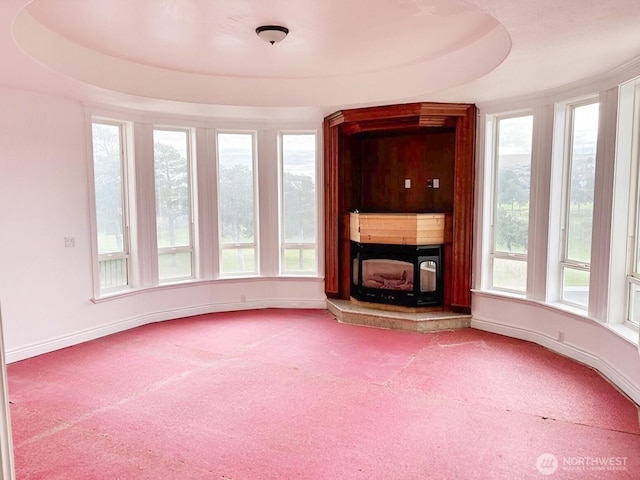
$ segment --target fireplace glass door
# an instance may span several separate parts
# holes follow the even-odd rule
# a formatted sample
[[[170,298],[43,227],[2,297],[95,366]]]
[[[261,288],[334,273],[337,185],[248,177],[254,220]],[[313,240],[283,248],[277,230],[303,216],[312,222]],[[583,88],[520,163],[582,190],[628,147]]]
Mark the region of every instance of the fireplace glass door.
[[[371,244],[352,242],[351,263],[351,296],[362,301],[410,306],[442,305],[442,249],[440,245],[419,246],[401,245]]]
[[[421,261],[419,266],[420,276],[420,292],[437,292],[437,264],[434,260]]]

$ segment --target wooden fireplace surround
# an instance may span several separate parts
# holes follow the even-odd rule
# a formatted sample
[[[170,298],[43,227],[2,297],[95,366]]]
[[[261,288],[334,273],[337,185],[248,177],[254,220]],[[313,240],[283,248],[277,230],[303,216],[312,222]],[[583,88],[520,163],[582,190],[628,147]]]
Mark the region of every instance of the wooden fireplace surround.
[[[471,104],[413,103],[396,105],[342,110],[325,117],[323,127],[324,149],[325,291],[328,298],[350,299],[350,215],[351,211],[389,213],[445,213],[444,242],[444,306],[459,311],[470,312],[471,299],[474,161],[476,107]],[[434,189],[431,182],[435,178],[439,179],[440,188]],[[411,180],[412,188],[404,188],[406,179]]]

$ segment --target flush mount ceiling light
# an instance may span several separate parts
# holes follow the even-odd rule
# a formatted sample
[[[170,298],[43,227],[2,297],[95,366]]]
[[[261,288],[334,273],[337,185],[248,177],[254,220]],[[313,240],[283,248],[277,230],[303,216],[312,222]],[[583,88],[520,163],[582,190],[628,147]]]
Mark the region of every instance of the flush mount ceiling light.
[[[273,45],[274,44],[281,41],[286,37],[289,32],[289,29],[285,27],[276,25],[264,25],[256,28],[256,32],[259,37],[263,40]]]

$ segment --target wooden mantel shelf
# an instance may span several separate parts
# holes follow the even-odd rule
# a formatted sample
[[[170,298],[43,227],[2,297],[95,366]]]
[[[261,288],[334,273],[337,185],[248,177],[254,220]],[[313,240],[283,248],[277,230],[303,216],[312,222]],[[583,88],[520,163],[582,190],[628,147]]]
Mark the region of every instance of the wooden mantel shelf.
[[[444,243],[444,235],[445,215],[441,213],[426,213],[422,214],[406,213],[350,213],[350,239],[360,243],[369,243],[399,245],[436,245]]]

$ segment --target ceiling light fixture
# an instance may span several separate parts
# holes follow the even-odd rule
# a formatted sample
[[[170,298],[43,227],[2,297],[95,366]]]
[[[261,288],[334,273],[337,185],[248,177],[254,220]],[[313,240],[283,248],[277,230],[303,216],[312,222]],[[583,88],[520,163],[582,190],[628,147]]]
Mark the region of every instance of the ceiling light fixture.
[[[263,40],[273,45],[274,44],[281,41],[286,37],[289,32],[289,29],[285,27],[276,25],[264,25],[256,28],[256,34]]]

